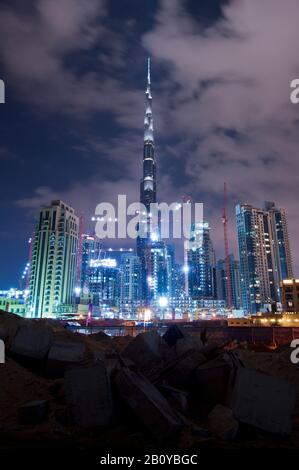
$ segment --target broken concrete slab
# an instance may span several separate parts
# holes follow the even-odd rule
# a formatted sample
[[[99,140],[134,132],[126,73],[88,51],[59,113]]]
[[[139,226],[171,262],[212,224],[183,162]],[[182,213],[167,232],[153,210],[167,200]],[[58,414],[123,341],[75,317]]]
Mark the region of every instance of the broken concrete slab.
[[[10,313],[4,312],[0,312],[0,339],[5,341],[7,343],[7,347],[9,348],[13,339],[15,336],[20,326],[26,322],[23,318],[17,315]]]
[[[198,401],[201,406],[203,414],[210,411],[215,405],[220,404],[224,405],[228,404],[230,379],[232,367],[220,357],[209,361],[199,366],[195,372],[195,379]]]
[[[269,432],[281,434],[290,434],[292,427],[292,414],[294,409],[296,397],[295,386],[284,380],[272,377],[252,369],[242,368],[237,370],[235,383],[232,396],[232,407],[234,415],[239,421],[253,426]]]
[[[176,412],[171,407],[167,401],[154,385],[153,385],[142,375],[126,368],[117,372],[115,379],[116,386],[119,394],[129,407],[133,411],[135,415],[158,440],[163,440],[170,436],[177,431],[183,426],[182,420]]]
[[[216,437],[225,440],[233,440],[237,435],[239,427],[239,423],[234,417],[233,413],[231,409],[222,405],[216,405],[213,409],[208,416],[207,427],[209,432]]]
[[[86,355],[86,345],[82,342],[74,342],[58,341],[54,341],[50,349],[49,354],[47,360],[47,372],[52,375],[58,376],[63,374],[65,370],[71,367],[74,367],[74,364],[79,364],[85,359]]]
[[[159,334],[155,331],[151,331],[137,335],[125,348],[122,352],[122,356],[126,358],[130,359],[142,370],[149,366],[151,364],[159,359],[160,355],[160,350],[161,338]]]
[[[206,357],[196,350],[194,351],[189,351],[176,360],[175,362],[163,371],[158,379],[160,381],[164,380],[170,385],[176,388],[181,389],[189,389],[190,381],[197,367],[205,362],[206,362]]]
[[[179,339],[184,338],[186,334],[185,333],[182,328],[181,328],[177,325],[173,325],[169,327],[162,337],[166,343],[170,346],[174,346],[177,342]]]
[[[176,355],[180,356],[191,350],[198,350],[202,348],[203,346],[202,342],[199,336],[186,336],[178,339],[175,345]]]
[[[28,323],[27,322],[19,327],[14,338],[13,338],[10,350],[12,353],[29,358],[34,359],[38,359],[40,360],[45,358],[49,351],[53,340],[53,333],[50,328],[45,326],[41,324],[35,324],[34,322]]]
[[[27,403],[23,405],[18,408],[18,419],[20,424],[27,425],[33,425],[38,424],[45,420],[49,414],[50,408],[50,404],[49,400],[36,400]]]
[[[109,425],[112,419],[112,402],[110,380],[106,367],[102,362],[88,367],[76,368],[66,371],[64,380],[65,394],[68,409],[68,413],[71,419],[71,422],[78,426],[86,428],[101,427]]]
[[[158,387],[161,392],[165,397],[171,405],[171,406],[184,415],[188,415],[189,411],[188,398],[189,392],[185,390],[180,390],[165,384],[162,384],[162,385]]]
[[[78,342],[72,342],[54,341],[49,351],[48,360],[68,362],[79,362],[83,360],[86,352],[86,347],[84,343]]]

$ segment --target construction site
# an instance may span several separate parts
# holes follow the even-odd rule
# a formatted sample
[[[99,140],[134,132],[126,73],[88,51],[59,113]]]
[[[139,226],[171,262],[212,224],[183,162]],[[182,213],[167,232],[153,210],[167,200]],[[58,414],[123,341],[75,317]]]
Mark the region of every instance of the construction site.
[[[203,325],[197,329],[173,323],[169,326],[126,335],[110,336],[102,331],[84,334],[68,330],[61,322],[45,319],[29,320],[7,312],[0,311],[0,338],[5,344],[5,362],[0,365],[0,448],[4,451],[15,449],[81,451],[128,450],[132,452],[165,450],[181,452],[192,452],[202,449],[286,448],[295,449],[299,447],[299,369],[290,359],[291,351],[289,339],[252,341],[237,334],[237,328],[231,327],[228,336],[225,325],[215,329],[214,333]]]

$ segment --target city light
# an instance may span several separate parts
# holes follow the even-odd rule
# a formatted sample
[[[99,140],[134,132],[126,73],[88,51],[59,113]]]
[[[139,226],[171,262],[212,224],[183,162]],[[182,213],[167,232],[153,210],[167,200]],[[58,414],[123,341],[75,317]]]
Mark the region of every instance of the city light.
[[[159,306],[163,308],[168,306],[168,301],[167,297],[160,297],[159,300]]]

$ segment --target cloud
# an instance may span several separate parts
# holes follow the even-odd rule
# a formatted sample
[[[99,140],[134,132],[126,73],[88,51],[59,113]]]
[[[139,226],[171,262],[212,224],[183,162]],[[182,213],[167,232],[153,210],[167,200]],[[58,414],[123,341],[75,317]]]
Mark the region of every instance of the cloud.
[[[296,241],[299,225],[299,210],[297,202],[299,165],[298,152],[299,145],[298,118],[299,106],[289,103],[290,81],[299,75],[299,61],[297,52],[299,5],[297,0],[233,0],[222,7],[222,16],[204,27],[187,8],[184,0],[161,0],[153,28],[142,36],[142,45],[153,58],[153,90],[159,199],[170,202],[191,195],[196,202],[204,202],[204,212],[212,226],[212,235],[219,255],[223,255],[223,241],[221,217],[223,182],[227,181],[229,192],[229,214],[231,247],[237,250],[234,210],[236,202],[247,202],[260,206],[264,200],[273,200],[288,210],[291,240],[296,264],[299,270]],[[79,173],[76,181],[70,181],[62,188],[57,188],[51,180],[46,187],[38,187],[33,195],[26,195],[16,203],[25,210],[37,211],[39,206],[56,198],[64,199],[89,218],[98,201],[114,201],[117,194],[127,193],[130,200],[138,199],[142,159],[142,120],[144,100],[143,93],[132,84],[140,64],[129,49],[128,31],[135,21],[127,22],[123,30],[116,31],[109,26],[107,3],[103,0],[36,0],[30,10],[0,7],[0,52],[9,80],[22,99],[35,106],[40,112],[66,114],[74,118],[90,117],[99,112],[109,114],[117,125],[109,137],[101,130],[80,136],[82,153],[99,155],[99,170],[83,180]],[[128,60],[134,63],[134,69],[126,66]]]
[[[120,80],[115,78],[119,70],[123,70],[127,44],[119,33],[110,30],[105,26],[106,10],[106,2],[102,0],[35,0],[32,9],[0,8],[0,56],[3,60],[7,76],[7,86],[13,85],[20,98],[39,107],[39,112],[45,111],[54,113],[67,114],[73,118],[87,117],[96,112],[108,112],[115,116],[116,121],[135,127],[138,121],[132,117],[132,109],[140,107],[142,97],[135,91],[128,87],[125,94]],[[107,62],[107,55],[109,55],[109,66]],[[97,51],[101,47],[101,54]]]
[[[299,74],[299,63],[297,47],[299,36],[298,24],[299,6],[297,0],[262,0],[234,0],[223,7],[222,17],[210,27],[204,29],[186,9],[183,2],[178,0],[165,0],[157,17],[155,28],[143,37],[144,44],[151,52],[156,60],[168,64],[173,92],[168,105],[170,126],[169,133],[184,141],[190,152],[184,154],[185,172],[194,195],[203,198],[214,229],[213,236],[220,252],[223,245],[220,214],[221,194],[224,180],[228,183],[230,194],[230,208],[231,238],[235,246],[235,235],[233,205],[238,202],[246,202],[259,205],[265,200],[273,200],[288,210],[290,230],[294,256],[297,250],[296,237],[299,229],[298,186],[299,160],[298,108],[290,103],[290,81]],[[299,269],[299,260],[296,254],[296,264]]]

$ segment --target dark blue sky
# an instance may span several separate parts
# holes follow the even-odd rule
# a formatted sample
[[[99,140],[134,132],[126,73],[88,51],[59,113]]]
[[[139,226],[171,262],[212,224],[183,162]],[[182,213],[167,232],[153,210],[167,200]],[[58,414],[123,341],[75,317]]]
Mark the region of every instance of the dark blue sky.
[[[1,167],[0,230],[0,288],[15,286],[28,257],[27,239],[31,235],[39,206],[59,197],[72,204],[78,213],[84,212],[87,227],[92,228],[89,220],[98,202],[114,200],[115,195],[126,193],[130,200],[138,200],[142,158],[143,116],[146,56],[152,56],[153,105],[158,166],[158,193],[160,198],[169,202],[190,194],[196,202],[204,202],[204,212],[212,227],[212,235],[218,255],[222,255],[221,207],[223,182],[228,181],[231,248],[236,251],[234,216],[235,202],[246,202],[261,205],[264,199],[273,200],[288,210],[294,260],[298,265],[296,241],[299,211],[297,206],[298,186],[298,108],[289,102],[289,82],[296,77],[299,63],[294,42],[299,39],[298,29],[293,19],[299,13],[297,2],[290,0],[285,2],[248,0],[229,1],[157,0],[36,0],[27,2],[2,0],[0,8],[0,76],[6,83],[6,103],[0,106],[0,163]],[[281,24],[289,25],[284,35],[279,30]]]

